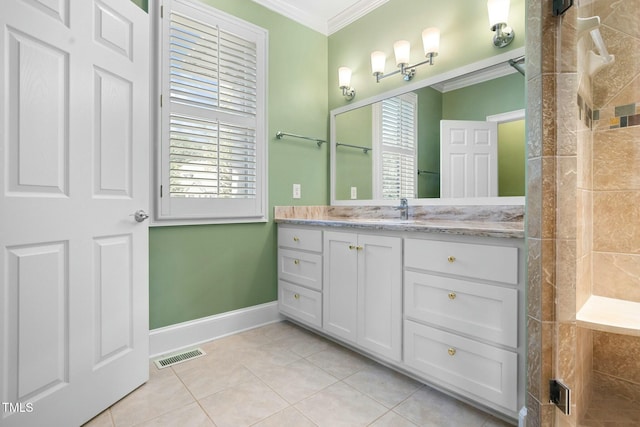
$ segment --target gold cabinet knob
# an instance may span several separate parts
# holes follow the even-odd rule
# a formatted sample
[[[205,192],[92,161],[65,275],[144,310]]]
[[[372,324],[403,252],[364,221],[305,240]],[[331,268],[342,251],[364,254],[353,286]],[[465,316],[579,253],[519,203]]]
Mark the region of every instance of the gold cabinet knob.
[[[349,250],[353,250],[357,248],[356,247],[355,245],[350,245],[348,246]]]
[[[298,300],[300,299],[300,295],[296,293],[295,295],[294,293],[294,297],[297,301]]]
[[[295,242],[299,242],[299,237],[295,236],[293,238],[294,243]]]
[[[456,349],[454,348],[449,348],[448,350],[448,354],[451,356],[455,356],[456,352]]]
[[[299,265],[300,263],[301,262],[297,259],[295,259],[294,262],[295,265]]]
[[[451,263],[455,262],[456,258],[453,256],[449,256],[447,259],[449,263]]]
[[[356,246],[356,250],[363,250],[363,246]]]
[[[454,300],[457,296],[458,295],[454,292],[450,292],[448,295],[448,297],[450,300]]]

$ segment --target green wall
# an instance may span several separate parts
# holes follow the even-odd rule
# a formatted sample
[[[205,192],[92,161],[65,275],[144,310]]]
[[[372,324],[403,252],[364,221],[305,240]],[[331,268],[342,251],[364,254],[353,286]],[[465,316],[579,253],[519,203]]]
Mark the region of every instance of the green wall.
[[[336,200],[351,200],[351,187],[357,187],[357,200],[369,200],[373,198],[372,179],[373,159],[371,151],[365,154],[362,150],[347,147],[336,147],[337,156],[335,164],[336,170]],[[340,143],[372,148],[373,115],[372,106],[368,105],[336,116],[336,134]]]
[[[523,166],[525,163],[525,150],[526,142],[525,119],[499,124],[498,129],[498,164],[499,168],[498,185],[498,191],[500,196],[525,196],[526,179]]]
[[[145,11],[148,11],[148,0],[131,0],[132,2],[141,8]]]
[[[272,220],[267,223],[228,225],[154,227],[150,228],[150,329],[157,328],[276,300],[277,290],[276,227]],[[267,29],[269,34],[268,105],[269,191],[270,208],[276,205],[322,205],[328,203],[328,156],[326,143],[320,149],[314,143],[288,138],[277,140],[275,134],[277,130],[326,139],[328,127],[327,89],[327,37],[254,3],[250,0],[204,0],[211,6]],[[301,185],[302,199],[292,199],[292,186],[295,182]]]
[[[518,110],[525,108],[525,77],[518,73],[514,73],[506,76],[445,93],[443,97],[442,111],[443,119],[448,120],[474,120],[485,121],[487,116]]]
[[[443,94],[434,89],[428,87],[415,91],[418,95],[418,113],[419,117],[418,130],[418,169],[424,171],[435,172],[439,172],[440,168],[440,121],[442,118],[442,104]],[[431,174],[420,174],[418,177],[418,198],[436,198],[440,197],[440,182],[439,175]]]

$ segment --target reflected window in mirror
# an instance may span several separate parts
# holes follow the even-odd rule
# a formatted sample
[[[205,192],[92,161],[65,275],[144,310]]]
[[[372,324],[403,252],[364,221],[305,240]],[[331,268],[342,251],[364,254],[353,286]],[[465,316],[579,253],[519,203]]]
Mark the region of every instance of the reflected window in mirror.
[[[407,93],[402,95],[386,99],[373,105],[373,151],[374,163],[373,178],[374,198],[397,200],[404,198],[412,199],[417,197],[417,156],[418,98],[415,93]]]

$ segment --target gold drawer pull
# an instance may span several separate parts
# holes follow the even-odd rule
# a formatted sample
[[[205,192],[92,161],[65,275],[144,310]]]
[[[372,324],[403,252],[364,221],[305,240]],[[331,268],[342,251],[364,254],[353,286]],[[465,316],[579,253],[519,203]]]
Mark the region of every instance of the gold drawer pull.
[[[447,259],[449,263],[452,263],[456,261],[456,258],[453,256],[449,256]]]
[[[296,293],[295,295],[294,293],[294,297],[297,301],[298,300],[300,299],[300,295]]]
[[[300,239],[298,238],[300,237],[294,236],[293,239],[294,242],[299,242]]]
[[[457,295],[455,292],[451,292],[448,294],[448,298],[451,300],[452,300],[456,299]]]
[[[301,262],[297,259],[295,259],[294,262],[295,265],[299,265],[300,263]]]
[[[456,352],[456,349],[454,348],[449,348],[448,350],[448,354],[451,356],[455,356]]]

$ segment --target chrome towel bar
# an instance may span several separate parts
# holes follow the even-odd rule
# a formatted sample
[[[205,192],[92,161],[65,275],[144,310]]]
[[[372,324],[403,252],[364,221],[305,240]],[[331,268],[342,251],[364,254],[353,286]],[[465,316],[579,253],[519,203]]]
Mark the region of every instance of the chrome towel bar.
[[[341,146],[358,149],[363,150],[363,153],[366,154],[370,151],[372,151],[372,148],[368,147],[354,145],[341,143],[336,143],[336,147]]]
[[[276,137],[277,139],[281,139],[285,136],[293,137],[311,141],[316,142],[317,146],[320,147],[324,143],[326,143],[326,141],[321,139],[310,137],[294,134],[281,131],[277,131],[276,133]]]

